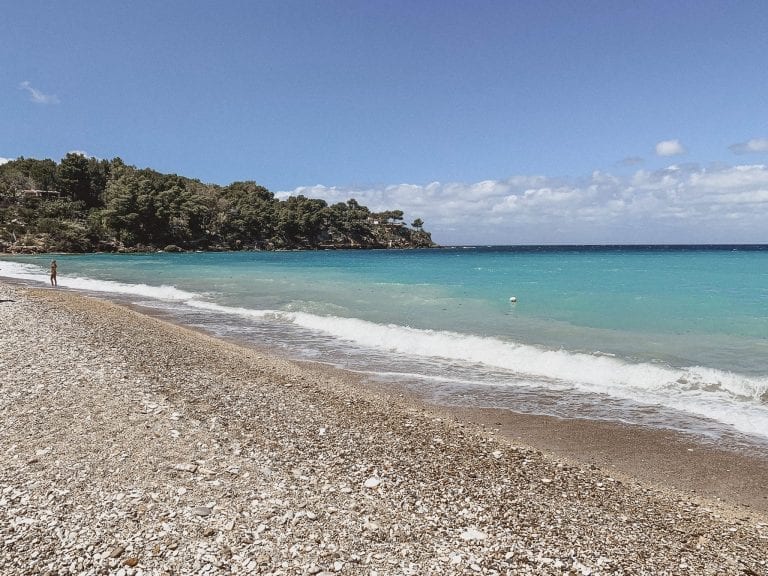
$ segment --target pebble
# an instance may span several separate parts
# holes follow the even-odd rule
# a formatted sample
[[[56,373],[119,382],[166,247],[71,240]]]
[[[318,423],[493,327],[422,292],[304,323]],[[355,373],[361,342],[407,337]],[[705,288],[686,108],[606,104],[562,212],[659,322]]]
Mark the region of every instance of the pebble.
[[[228,344],[67,291],[29,292],[0,283],[0,422],[0,565],[3,576],[34,574],[112,574],[116,576],[151,574],[370,574],[642,574],[766,574],[767,518],[735,520],[710,506],[694,506],[683,494],[668,495],[633,481],[614,482],[595,467],[561,466],[539,452],[509,443],[471,425],[437,417],[426,409],[343,382],[336,376]],[[285,380],[301,383],[287,391]]]
[[[378,488],[379,487],[381,483],[381,479],[375,476],[374,476],[367,479],[364,484],[365,488],[372,489]]]
[[[471,528],[466,530],[461,533],[461,538],[466,541],[478,541],[485,540],[488,536],[483,532],[475,528]]]
[[[380,525],[376,522],[368,520],[366,520],[363,525],[364,530],[371,532],[377,532],[381,529]]]
[[[117,558],[121,556],[124,552],[125,551],[125,547],[121,546],[116,546],[118,547],[113,548],[109,555],[110,558]]]

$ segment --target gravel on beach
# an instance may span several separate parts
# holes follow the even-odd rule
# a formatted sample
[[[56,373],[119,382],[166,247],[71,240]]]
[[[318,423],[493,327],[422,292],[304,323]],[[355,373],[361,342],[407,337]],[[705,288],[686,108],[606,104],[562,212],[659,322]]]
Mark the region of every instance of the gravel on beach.
[[[691,500],[683,494],[627,479],[620,480],[595,467],[579,466],[497,437],[476,426],[437,413],[397,395],[378,393],[336,376],[158,320],[117,305],[62,290],[38,290],[0,283],[0,575],[10,575],[333,574],[398,575],[418,574],[699,575],[768,575],[768,517]]]

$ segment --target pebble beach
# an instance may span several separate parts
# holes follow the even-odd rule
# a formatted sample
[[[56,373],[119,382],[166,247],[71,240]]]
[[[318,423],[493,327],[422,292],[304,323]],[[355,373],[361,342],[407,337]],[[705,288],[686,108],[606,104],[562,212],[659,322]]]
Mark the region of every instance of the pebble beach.
[[[64,290],[42,290],[0,282],[0,567],[0,575],[28,575],[338,574],[385,575],[415,574],[700,575],[768,575],[768,514],[721,500],[714,502],[631,476],[613,474],[609,466],[588,465],[512,440],[468,419],[430,408],[402,394],[365,387],[334,372],[288,361],[260,350],[218,339],[112,303]]]

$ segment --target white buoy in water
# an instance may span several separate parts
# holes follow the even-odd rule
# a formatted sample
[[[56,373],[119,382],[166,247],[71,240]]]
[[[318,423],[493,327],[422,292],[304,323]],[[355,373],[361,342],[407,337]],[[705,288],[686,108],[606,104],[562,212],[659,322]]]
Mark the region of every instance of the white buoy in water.
[[[515,296],[511,296],[509,299],[509,301],[513,303],[517,302],[517,298]]]

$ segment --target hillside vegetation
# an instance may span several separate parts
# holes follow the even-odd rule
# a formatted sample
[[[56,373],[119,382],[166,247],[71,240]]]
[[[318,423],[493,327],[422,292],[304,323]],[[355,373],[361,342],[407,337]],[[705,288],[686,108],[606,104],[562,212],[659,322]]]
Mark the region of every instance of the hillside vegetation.
[[[423,222],[417,218],[409,227],[403,221],[403,211],[397,210],[375,213],[355,200],[329,205],[323,200],[296,195],[280,201],[272,192],[252,181],[237,182],[224,186],[203,183],[198,180],[127,165],[120,159],[100,160],[70,153],[59,162],[22,158],[0,165],[0,252],[53,252],[184,250],[227,250],[419,247],[433,246],[430,234],[422,229]]]

